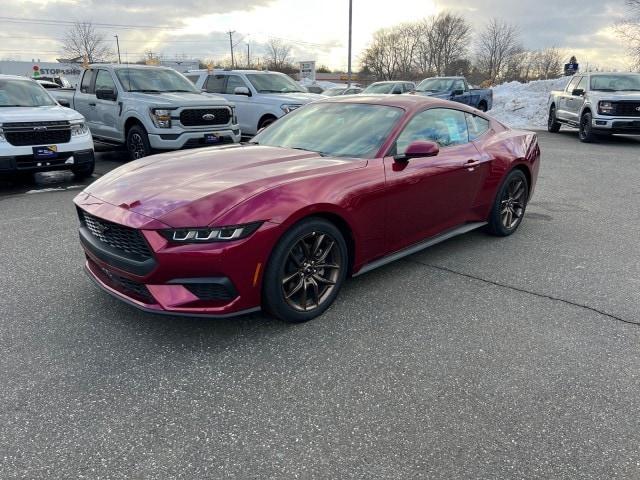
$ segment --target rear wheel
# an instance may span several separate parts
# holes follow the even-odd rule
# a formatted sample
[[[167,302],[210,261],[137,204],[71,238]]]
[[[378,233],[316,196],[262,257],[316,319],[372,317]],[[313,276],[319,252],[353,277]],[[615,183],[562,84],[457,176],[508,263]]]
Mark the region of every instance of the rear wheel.
[[[347,274],[348,254],[345,241],[339,229],[331,223],[321,218],[311,218],[302,221],[285,233],[276,246],[267,267],[263,281],[263,302],[266,310],[276,317],[284,321],[296,323],[308,321],[322,314],[335,300]]]
[[[126,146],[131,160],[136,160],[151,155],[152,151],[146,130],[140,125],[133,125],[127,133]]]
[[[551,106],[549,113],[548,120],[548,131],[552,133],[556,133],[560,131],[561,125],[557,120],[556,114],[556,110],[555,106]]]
[[[507,177],[503,183],[497,195],[489,218],[488,231],[492,234],[498,236],[506,236],[510,235],[516,231],[523,219],[525,213],[529,191],[528,183],[525,174],[520,170],[513,170]]]
[[[579,138],[581,142],[587,143],[591,143],[597,140],[596,135],[593,130],[592,125],[592,114],[589,112],[587,112],[582,115],[580,122],[579,129]]]

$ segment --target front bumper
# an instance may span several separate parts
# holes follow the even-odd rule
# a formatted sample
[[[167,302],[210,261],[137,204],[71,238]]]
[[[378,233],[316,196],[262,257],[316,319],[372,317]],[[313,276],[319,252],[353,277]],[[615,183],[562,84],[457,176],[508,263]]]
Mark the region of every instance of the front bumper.
[[[139,230],[142,234],[152,253],[152,259],[145,262],[134,262],[95,239],[88,241],[86,227],[81,227],[80,234],[86,257],[85,269],[94,282],[105,291],[129,304],[148,312],[192,316],[208,316],[221,317],[239,315],[259,310],[261,302],[262,274],[270,253],[279,235],[279,225],[267,222],[249,238],[238,241],[202,244],[176,245],[167,241],[157,230],[168,227],[160,222],[124,209],[100,201],[84,193],[75,198],[75,202],[83,210],[98,218]]]
[[[240,128],[236,125],[221,127],[212,127],[207,129],[183,131],[178,133],[171,132],[153,133],[149,133],[149,140],[151,148],[159,150],[176,150],[184,148],[195,147],[213,146],[225,143],[236,143],[240,142],[241,136]],[[220,143],[205,143],[205,134],[214,134],[220,138]]]
[[[7,142],[0,143],[0,173],[25,172],[31,172],[72,169],[76,166],[93,162],[94,160],[94,147],[92,138],[90,134],[80,136],[72,137],[70,141],[66,143],[57,144],[57,154],[56,158],[46,159],[34,159],[33,147],[46,145],[13,146]]]
[[[622,134],[631,134],[633,135],[640,134],[640,117],[619,117],[599,116],[592,119],[592,128],[599,133]]]

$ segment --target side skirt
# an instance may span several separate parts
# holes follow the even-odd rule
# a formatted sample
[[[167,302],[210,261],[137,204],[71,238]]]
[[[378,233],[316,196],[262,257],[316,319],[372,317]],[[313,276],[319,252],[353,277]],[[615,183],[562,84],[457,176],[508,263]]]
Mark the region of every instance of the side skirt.
[[[471,231],[487,225],[487,222],[477,222],[473,223],[469,223],[456,227],[441,234],[423,241],[364,265],[353,277],[356,277],[400,259],[413,254],[454,237]]]

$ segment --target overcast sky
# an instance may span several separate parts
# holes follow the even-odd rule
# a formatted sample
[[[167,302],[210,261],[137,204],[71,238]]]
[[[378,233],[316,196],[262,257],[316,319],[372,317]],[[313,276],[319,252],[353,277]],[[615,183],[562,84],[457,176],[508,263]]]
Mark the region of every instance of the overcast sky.
[[[229,52],[228,30],[235,30],[234,41],[241,58],[246,55],[247,42],[254,46],[253,54],[261,54],[261,44],[271,37],[286,39],[295,45],[295,60],[316,60],[333,68],[346,68],[347,56],[348,0],[0,0],[0,58],[26,60],[34,58],[50,60],[60,56],[60,40],[69,26],[48,22],[82,20],[136,26],[155,26],[160,28],[140,28],[106,27],[102,29],[115,48],[114,33],[119,35],[122,53],[128,60],[138,60],[149,50],[170,57],[180,53],[190,57],[222,59]],[[556,46],[576,55],[581,63],[598,64],[603,67],[624,68],[628,65],[622,42],[615,36],[613,25],[622,18],[625,0],[354,0],[354,52],[355,62],[377,29],[427,16],[448,9],[462,13],[472,24],[477,32],[490,17],[499,17],[519,26],[524,47],[532,49]],[[14,19],[36,19],[44,23],[23,22]]]

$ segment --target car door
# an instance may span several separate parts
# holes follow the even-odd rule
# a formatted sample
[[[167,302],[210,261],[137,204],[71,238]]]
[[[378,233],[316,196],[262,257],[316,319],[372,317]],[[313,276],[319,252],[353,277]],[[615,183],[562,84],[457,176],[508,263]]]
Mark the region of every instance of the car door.
[[[94,90],[95,70],[91,69],[85,70],[80,83],[80,88],[76,90],[73,100],[73,105],[74,109],[84,116],[86,122],[92,133],[94,133],[95,111],[95,99]]]
[[[470,104],[470,94],[468,88],[463,80],[458,79],[453,82],[452,91],[461,90],[463,93],[459,95],[452,96],[452,100],[461,103],[466,104]]]
[[[564,92],[559,96],[557,107],[556,105],[558,119],[566,120],[572,120],[570,111],[572,98],[572,92],[582,77],[580,76],[576,76],[571,79]]]
[[[568,91],[569,94],[567,102],[567,112],[569,116],[568,119],[574,122],[578,122],[581,109],[584,102],[584,94],[580,95],[573,95],[573,91]],[[583,75],[579,80],[575,89],[582,89],[585,93],[588,85],[588,77]]]
[[[478,167],[485,160],[470,140],[464,111],[447,108],[432,108],[418,113],[409,121],[398,136],[393,148],[385,159],[385,172],[389,197],[387,216],[387,241],[390,251],[395,251],[463,223],[467,220],[471,206],[482,181]],[[435,141],[440,147],[440,153],[435,157],[411,159],[407,161],[396,161],[393,155],[402,155],[411,142],[420,140]]]
[[[99,99],[96,94],[95,103],[95,118],[93,122],[93,134],[97,136],[115,140],[122,140],[119,135],[118,120],[120,107],[118,103],[117,99]],[[104,69],[97,69],[94,84],[94,92],[101,90],[112,90],[117,95],[118,91],[113,78],[110,72]]]
[[[256,129],[252,121],[252,111],[251,97],[243,95],[234,95],[235,87],[246,87],[251,91],[240,75],[215,73],[208,76],[204,86],[206,92],[218,95],[226,99],[236,106],[236,113],[242,133],[255,133]]]

